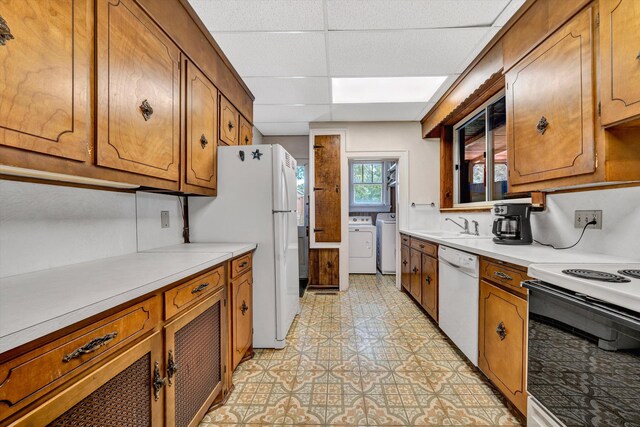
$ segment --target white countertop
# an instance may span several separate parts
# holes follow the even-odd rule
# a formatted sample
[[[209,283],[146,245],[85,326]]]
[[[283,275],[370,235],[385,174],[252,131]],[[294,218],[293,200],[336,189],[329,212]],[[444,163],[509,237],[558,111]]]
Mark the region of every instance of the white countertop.
[[[188,244],[180,244],[147,250],[142,252],[149,253],[164,253],[168,252],[187,253],[230,253],[234,257],[250,251],[258,246],[254,243],[190,243]]]
[[[494,243],[491,237],[481,238],[456,238],[436,237],[419,231],[405,230],[400,230],[401,233],[431,241],[446,246],[471,253],[488,257],[526,267],[532,264],[555,263],[628,263],[639,262],[640,259],[614,257],[602,254],[583,252],[575,250],[558,250],[537,244],[527,245],[503,245]]]
[[[195,274],[255,248],[255,244],[213,243],[209,244],[189,244],[170,246],[149,251],[108,258],[8,277],[0,279],[0,354],[11,349],[83,320]]]

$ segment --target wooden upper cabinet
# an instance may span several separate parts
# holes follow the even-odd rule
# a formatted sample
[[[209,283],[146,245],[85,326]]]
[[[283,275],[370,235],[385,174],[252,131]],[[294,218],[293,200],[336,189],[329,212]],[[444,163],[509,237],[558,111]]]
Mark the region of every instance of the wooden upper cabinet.
[[[185,175],[186,183],[215,191],[217,174],[217,137],[218,115],[218,92],[216,88],[209,80],[194,64],[186,60],[186,148]]]
[[[252,145],[252,140],[253,136],[251,123],[242,116],[240,116],[240,136],[239,145]]]
[[[90,76],[91,40],[89,22],[88,0],[3,0],[0,6],[0,14],[11,34],[0,37],[0,144],[75,160],[84,161],[89,158],[90,135],[89,86]]]
[[[133,0],[99,0],[96,4],[97,117],[97,165],[178,182],[180,161],[180,52],[170,39],[160,30]]]
[[[339,135],[316,135],[313,147],[314,177],[314,214],[315,219],[314,230],[316,242],[341,242],[341,210],[340,163],[341,143]]]
[[[601,84],[601,120],[603,125],[608,125],[640,117],[640,41],[637,36],[640,32],[640,3],[636,0],[600,0],[600,62],[602,79]]]
[[[220,124],[219,135],[220,141],[226,145],[239,145],[239,114],[235,107],[222,95],[220,97]]]
[[[507,124],[509,177],[510,185],[526,184],[595,172],[594,64],[593,49],[593,9],[589,7],[580,13],[527,56],[516,66],[507,73]]]

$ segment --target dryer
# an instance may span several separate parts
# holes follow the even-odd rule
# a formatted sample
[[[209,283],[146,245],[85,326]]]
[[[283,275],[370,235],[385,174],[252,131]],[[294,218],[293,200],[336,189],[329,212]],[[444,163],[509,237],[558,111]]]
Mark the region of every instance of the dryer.
[[[377,217],[376,225],[377,231],[377,268],[384,274],[395,274],[396,270],[396,213],[380,213]]]
[[[354,216],[349,218],[349,273],[354,274],[376,274],[376,252],[377,254],[376,226],[373,225],[372,218],[368,216]]]

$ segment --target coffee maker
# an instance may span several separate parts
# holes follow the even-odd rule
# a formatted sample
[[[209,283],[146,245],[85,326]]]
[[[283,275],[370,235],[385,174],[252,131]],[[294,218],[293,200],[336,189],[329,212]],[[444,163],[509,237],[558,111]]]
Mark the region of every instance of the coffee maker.
[[[527,245],[533,243],[532,234],[530,221],[530,217],[532,205],[529,203],[503,203],[499,204],[495,204],[493,209],[494,213],[497,217],[494,221],[492,231],[495,236],[493,240],[496,244],[517,245]]]

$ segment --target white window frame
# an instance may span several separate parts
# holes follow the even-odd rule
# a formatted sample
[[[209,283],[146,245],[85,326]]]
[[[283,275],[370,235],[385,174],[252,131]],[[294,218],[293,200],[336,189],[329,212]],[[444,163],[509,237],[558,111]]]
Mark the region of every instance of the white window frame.
[[[376,160],[371,159],[367,160],[351,160],[349,163],[349,212],[389,212],[391,208],[389,198],[389,192],[386,183],[386,172],[388,168],[388,162],[384,160]],[[354,200],[355,192],[354,194],[353,172],[353,166],[359,164],[374,164],[378,163],[382,164],[382,203],[370,204],[355,204]]]
[[[511,203],[531,203],[531,198],[507,199],[503,200],[487,200],[479,202],[460,203],[459,198],[460,168],[456,168],[460,157],[459,136],[459,129],[465,125],[476,116],[487,109],[487,107],[506,96],[504,89],[492,97],[453,126],[453,158],[454,188],[454,208],[480,208],[484,207],[491,208],[497,203],[502,203],[507,201]],[[488,184],[493,182],[493,172],[494,162],[493,143],[491,134],[487,134],[486,142],[485,185],[485,198],[490,199],[492,196],[492,186]],[[488,114],[485,114],[486,125],[486,129],[489,129]]]

